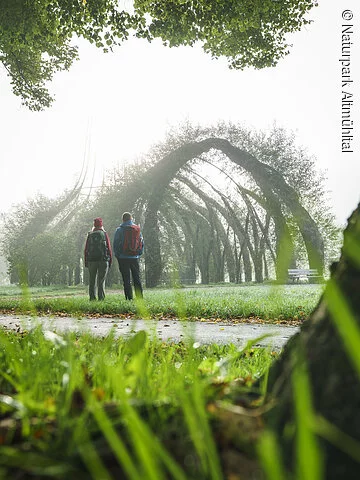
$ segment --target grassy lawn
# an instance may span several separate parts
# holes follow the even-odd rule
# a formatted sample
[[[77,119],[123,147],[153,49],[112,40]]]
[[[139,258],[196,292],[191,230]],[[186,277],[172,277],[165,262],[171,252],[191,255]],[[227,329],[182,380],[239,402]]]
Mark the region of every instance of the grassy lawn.
[[[262,470],[281,469],[281,464],[268,459],[264,453],[276,450],[276,443],[264,430],[263,413],[268,407],[264,404],[268,369],[278,354],[267,349],[253,348],[253,343],[241,350],[233,345],[199,345],[190,338],[180,343],[163,343],[141,331],[129,338],[115,338],[113,332],[104,338],[72,333],[61,335],[38,328],[19,334],[5,330],[0,332],[0,478],[88,479],[179,480],[263,479]],[[62,287],[22,289],[14,287],[0,287],[0,311],[7,312],[82,315],[101,314],[159,318],[168,316],[198,320],[205,318],[239,321],[252,317],[258,321],[275,322],[301,321],[307,318],[322,293],[323,286],[315,285],[276,286],[218,286],[145,290],[143,302],[126,302],[120,289],[108,290],[105,302],[89,302],[85,288]]]
[[[86,287],[41,287],[22,290],[18,287],[0,287],[0,311],[7,312],[50,314],[89,315],[95,314],[112,315],[131,315],[137,318],[145,317],[149,318],[174,317],[198,320],[205,318],[228,320],[234,321],[251,318],[261,322],[301,321],[307,319],[310,313],[316,305],[323,290],[323,285],[301,285],[267,286],[227,286],[191,287],[172,289],[149,289],[144,291],[144,302],[131,302],[125,301],[122,289],[108,289],[105,301],[101,302],[89,302]]]

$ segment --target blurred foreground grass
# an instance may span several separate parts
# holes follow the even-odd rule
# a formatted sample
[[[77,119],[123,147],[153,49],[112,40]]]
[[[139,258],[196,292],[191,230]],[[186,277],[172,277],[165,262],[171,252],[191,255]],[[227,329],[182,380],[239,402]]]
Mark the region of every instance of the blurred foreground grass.
[[[230,409],[234,406],[251,408],[257,412],[266,383],[266,372],[275,354],[267,350],[247,348],[240,352],[233,346],[201,346],[195,343],[164,344],[142,331],[129,339],[116,339],[112,334],[102,339],[85,334],[77,337],[73,332],[62,336],[38,329],[19,335],[9,332],[0,332],[0,357],[1,361],[0,390],[0,478],[81,478],[107,479],[114,478],[141,479],[220,479],[231,466],[226,459],[227,452],[233,450],[238,455],[248,457],[248,463],[258,470],[253,442],[261,430],[261,422],[257,425],[251,417],[242,417],[243,433],[239,436],[234,429],[241,417]],[[260,378],[264,378],[254,395],[247,396],[253,383]]]

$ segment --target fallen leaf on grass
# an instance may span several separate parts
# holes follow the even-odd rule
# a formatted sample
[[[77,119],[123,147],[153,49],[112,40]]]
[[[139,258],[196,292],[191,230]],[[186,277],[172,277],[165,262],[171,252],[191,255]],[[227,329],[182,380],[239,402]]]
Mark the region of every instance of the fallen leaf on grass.
[[[95,398],[99,401],[103,400],[105,396],[105,390],[100,387],[95,387],[97,388],[93,388],[92,392]]]

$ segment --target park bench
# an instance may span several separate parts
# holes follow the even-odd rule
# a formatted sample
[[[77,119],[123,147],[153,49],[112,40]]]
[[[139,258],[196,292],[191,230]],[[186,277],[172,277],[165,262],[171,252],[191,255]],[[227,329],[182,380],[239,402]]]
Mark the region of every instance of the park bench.
[[[288,269],[288,277],[290,281],[290,278],[294,284],[295,280],[297,283],[302,278],[308,279],[311,278],[319,278],[320,276],[318,273],[317,269]]]

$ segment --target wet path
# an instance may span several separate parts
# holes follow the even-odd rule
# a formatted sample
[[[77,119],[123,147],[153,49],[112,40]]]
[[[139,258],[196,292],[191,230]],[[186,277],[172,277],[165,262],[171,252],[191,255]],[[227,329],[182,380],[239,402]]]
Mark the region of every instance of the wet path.
[[[270,346],[274,349],[278,350],[282,348],[289,338],[299,331],[299,327],[278,325],[231,323],[191,322],[182,322],[178,320],[141,320],[110,318],[90,318],[84,317],[80,319],[68,317],[41,317],[33,318],[28,316],[2,315],[0,319],[0,327],[18,331],[31,329],[40,323],[45,330],[55,330],[59,333],[67,331],[89,332],[100,336],[105,336],[114,328],[116,336],[127,336],[136,331],[145,330],[163,340],[179,342],[190,337],[201,344],[227,344],[232,343],[238,346],[244,346],[249,340],[253,340],[265,335],[272,335],[256,342],[256,346]]]

